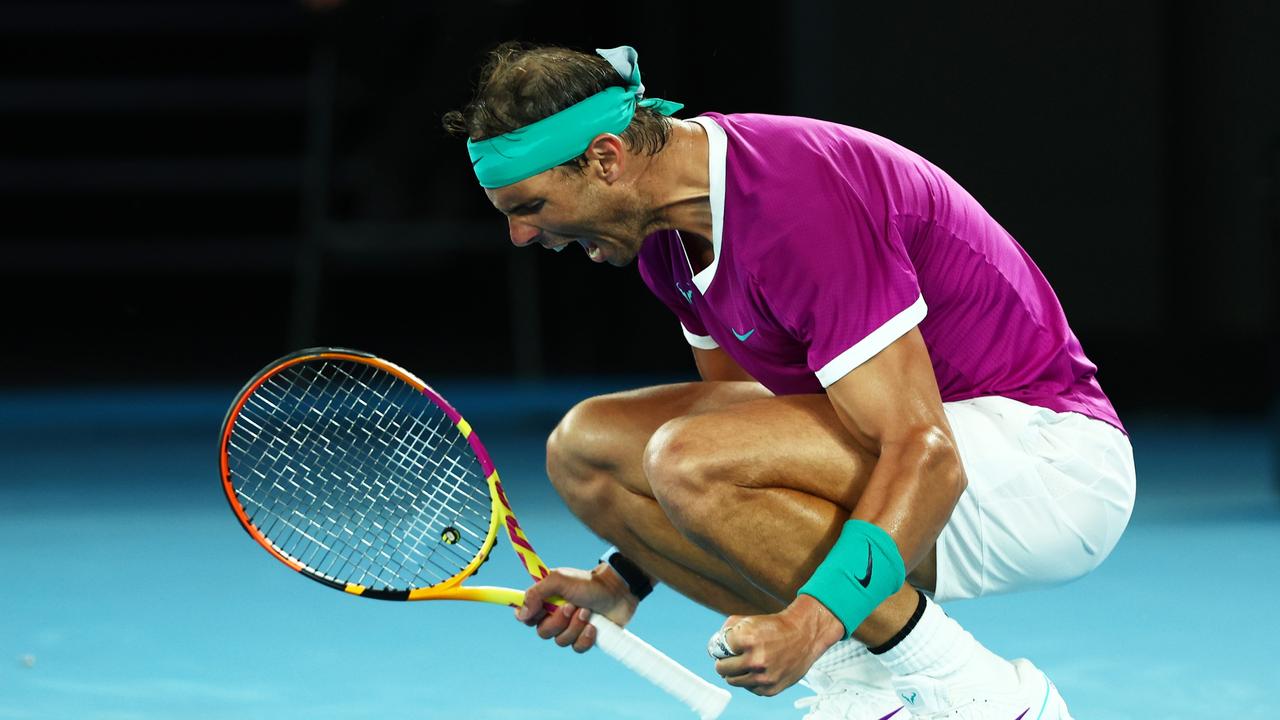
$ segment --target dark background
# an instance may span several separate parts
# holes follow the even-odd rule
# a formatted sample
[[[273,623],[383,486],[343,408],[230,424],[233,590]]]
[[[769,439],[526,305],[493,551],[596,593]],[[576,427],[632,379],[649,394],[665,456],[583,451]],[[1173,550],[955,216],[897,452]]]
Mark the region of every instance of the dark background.
[[[645,291],[634,269],[597,268],[576,250],[559,255],[509,247],[503,222],[474,183],[461,142],[440,130],[439,115],[466,102],[485,49],[512,38],[589,48],[631,44],[639,50],[649,94],[687,103],[685,115],[711,110],[803,114],[844,122],[880,133],[924,155],[961,181],[1028,250],[1053,285],[1119,411],[1264,413],[1275,395],[1278,244],[1280,238],[1280,6],[1261,0],[1220,3],[733,3],[646,2],[580,4],[485,0],[452,4],[353,0],[329,9],[262,2],[165,2],[7,2],[0,12],[0,300],[4,308],[3,384],[13,387],[232,382],[296,346],[337,343],[383,354],[429,378],[461,375],[554,378],[607,374],[679,376],[692,368],[674,319]]]

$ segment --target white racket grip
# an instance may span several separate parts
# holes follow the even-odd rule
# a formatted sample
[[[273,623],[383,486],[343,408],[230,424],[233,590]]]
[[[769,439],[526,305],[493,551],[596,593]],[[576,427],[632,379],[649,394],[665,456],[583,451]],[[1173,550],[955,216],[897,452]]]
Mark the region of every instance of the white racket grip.
[[[732,698],[726,689],[712,685],[630,632],[625,630],[598,613],[593,613],[589,622],[597,631],[596,645],[625,666],[684,703],[700,716],[701,720],[714,720],[720,716]]]

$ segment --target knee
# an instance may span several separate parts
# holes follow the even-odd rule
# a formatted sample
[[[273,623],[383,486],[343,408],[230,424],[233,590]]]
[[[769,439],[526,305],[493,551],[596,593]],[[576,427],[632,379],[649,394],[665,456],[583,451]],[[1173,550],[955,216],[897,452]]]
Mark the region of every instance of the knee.
[[[696,418],[677,418],[662,425],[649,440],[644,451],[643,470],[656,498],[676,525],[687,526],[701,518],[714,507],[714,488],[715,462],[710,449],[701,439]]]
[[[592,397],[577,404],[563,417],[549,436],[546,445],[546,470],[551,483],[566,500],[588,492],[589,480],[614,463],[609,435],[610,416],[614,414],[610,397]]]

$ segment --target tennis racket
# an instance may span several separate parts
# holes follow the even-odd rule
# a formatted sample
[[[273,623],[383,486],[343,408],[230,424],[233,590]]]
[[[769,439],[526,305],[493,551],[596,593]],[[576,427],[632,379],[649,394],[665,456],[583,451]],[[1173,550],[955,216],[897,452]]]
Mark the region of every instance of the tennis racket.
[[[489,455],[471,427],[441,395],[404,369],[364,352],[337,348],[313,348],[295,352],[270,364],[247,383],[231,406],[220,432],[220,470],[226,497],[245,531],[275,558],[314,581],[359,597],[387,600],[467,600],[519,607],[525,595],[517,589],[462,585],[488,558],[500,534],[504,534],[529,575],[537,581],[549,574],[515,517]],[[616,660],[685,703],[705,720],[717,718],[730,700],[728,692],[707,682],[597,612],[589,621],[597,630],[597,645]]]

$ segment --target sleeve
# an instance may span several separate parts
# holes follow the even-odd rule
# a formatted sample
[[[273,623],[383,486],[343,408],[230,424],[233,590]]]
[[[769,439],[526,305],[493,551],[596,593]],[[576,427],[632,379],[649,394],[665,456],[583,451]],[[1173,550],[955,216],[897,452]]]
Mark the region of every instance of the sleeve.
[[[690,330],[682,319],[681,328],[686,340],[691,347],[707,350],[717,349],[719,346],[717,342],[708,335],[696,333]]]
[[[824,229],[822,234],[775,246],[772,261],[761,264],[757,291],[782,325],[807,348],[807,365],[826,389],[922,322],[927,311],[913,266],[898,232],[889,222],[878,226],[866,220],[865,213],[854,212],[854,221],[844,223],[840,233]]]
[[[710,350],[719,347],[715,340],[710,337],[692,302],[692,295],[695,291],[691,282],[687,281],[678,283],[672,270],[670,259],[660,246],[665,245],[665,238],[653,237],[648,240],[642,248],[638,264],[641,277],[648,288],[679,320],[685,339],[692,347]]]

